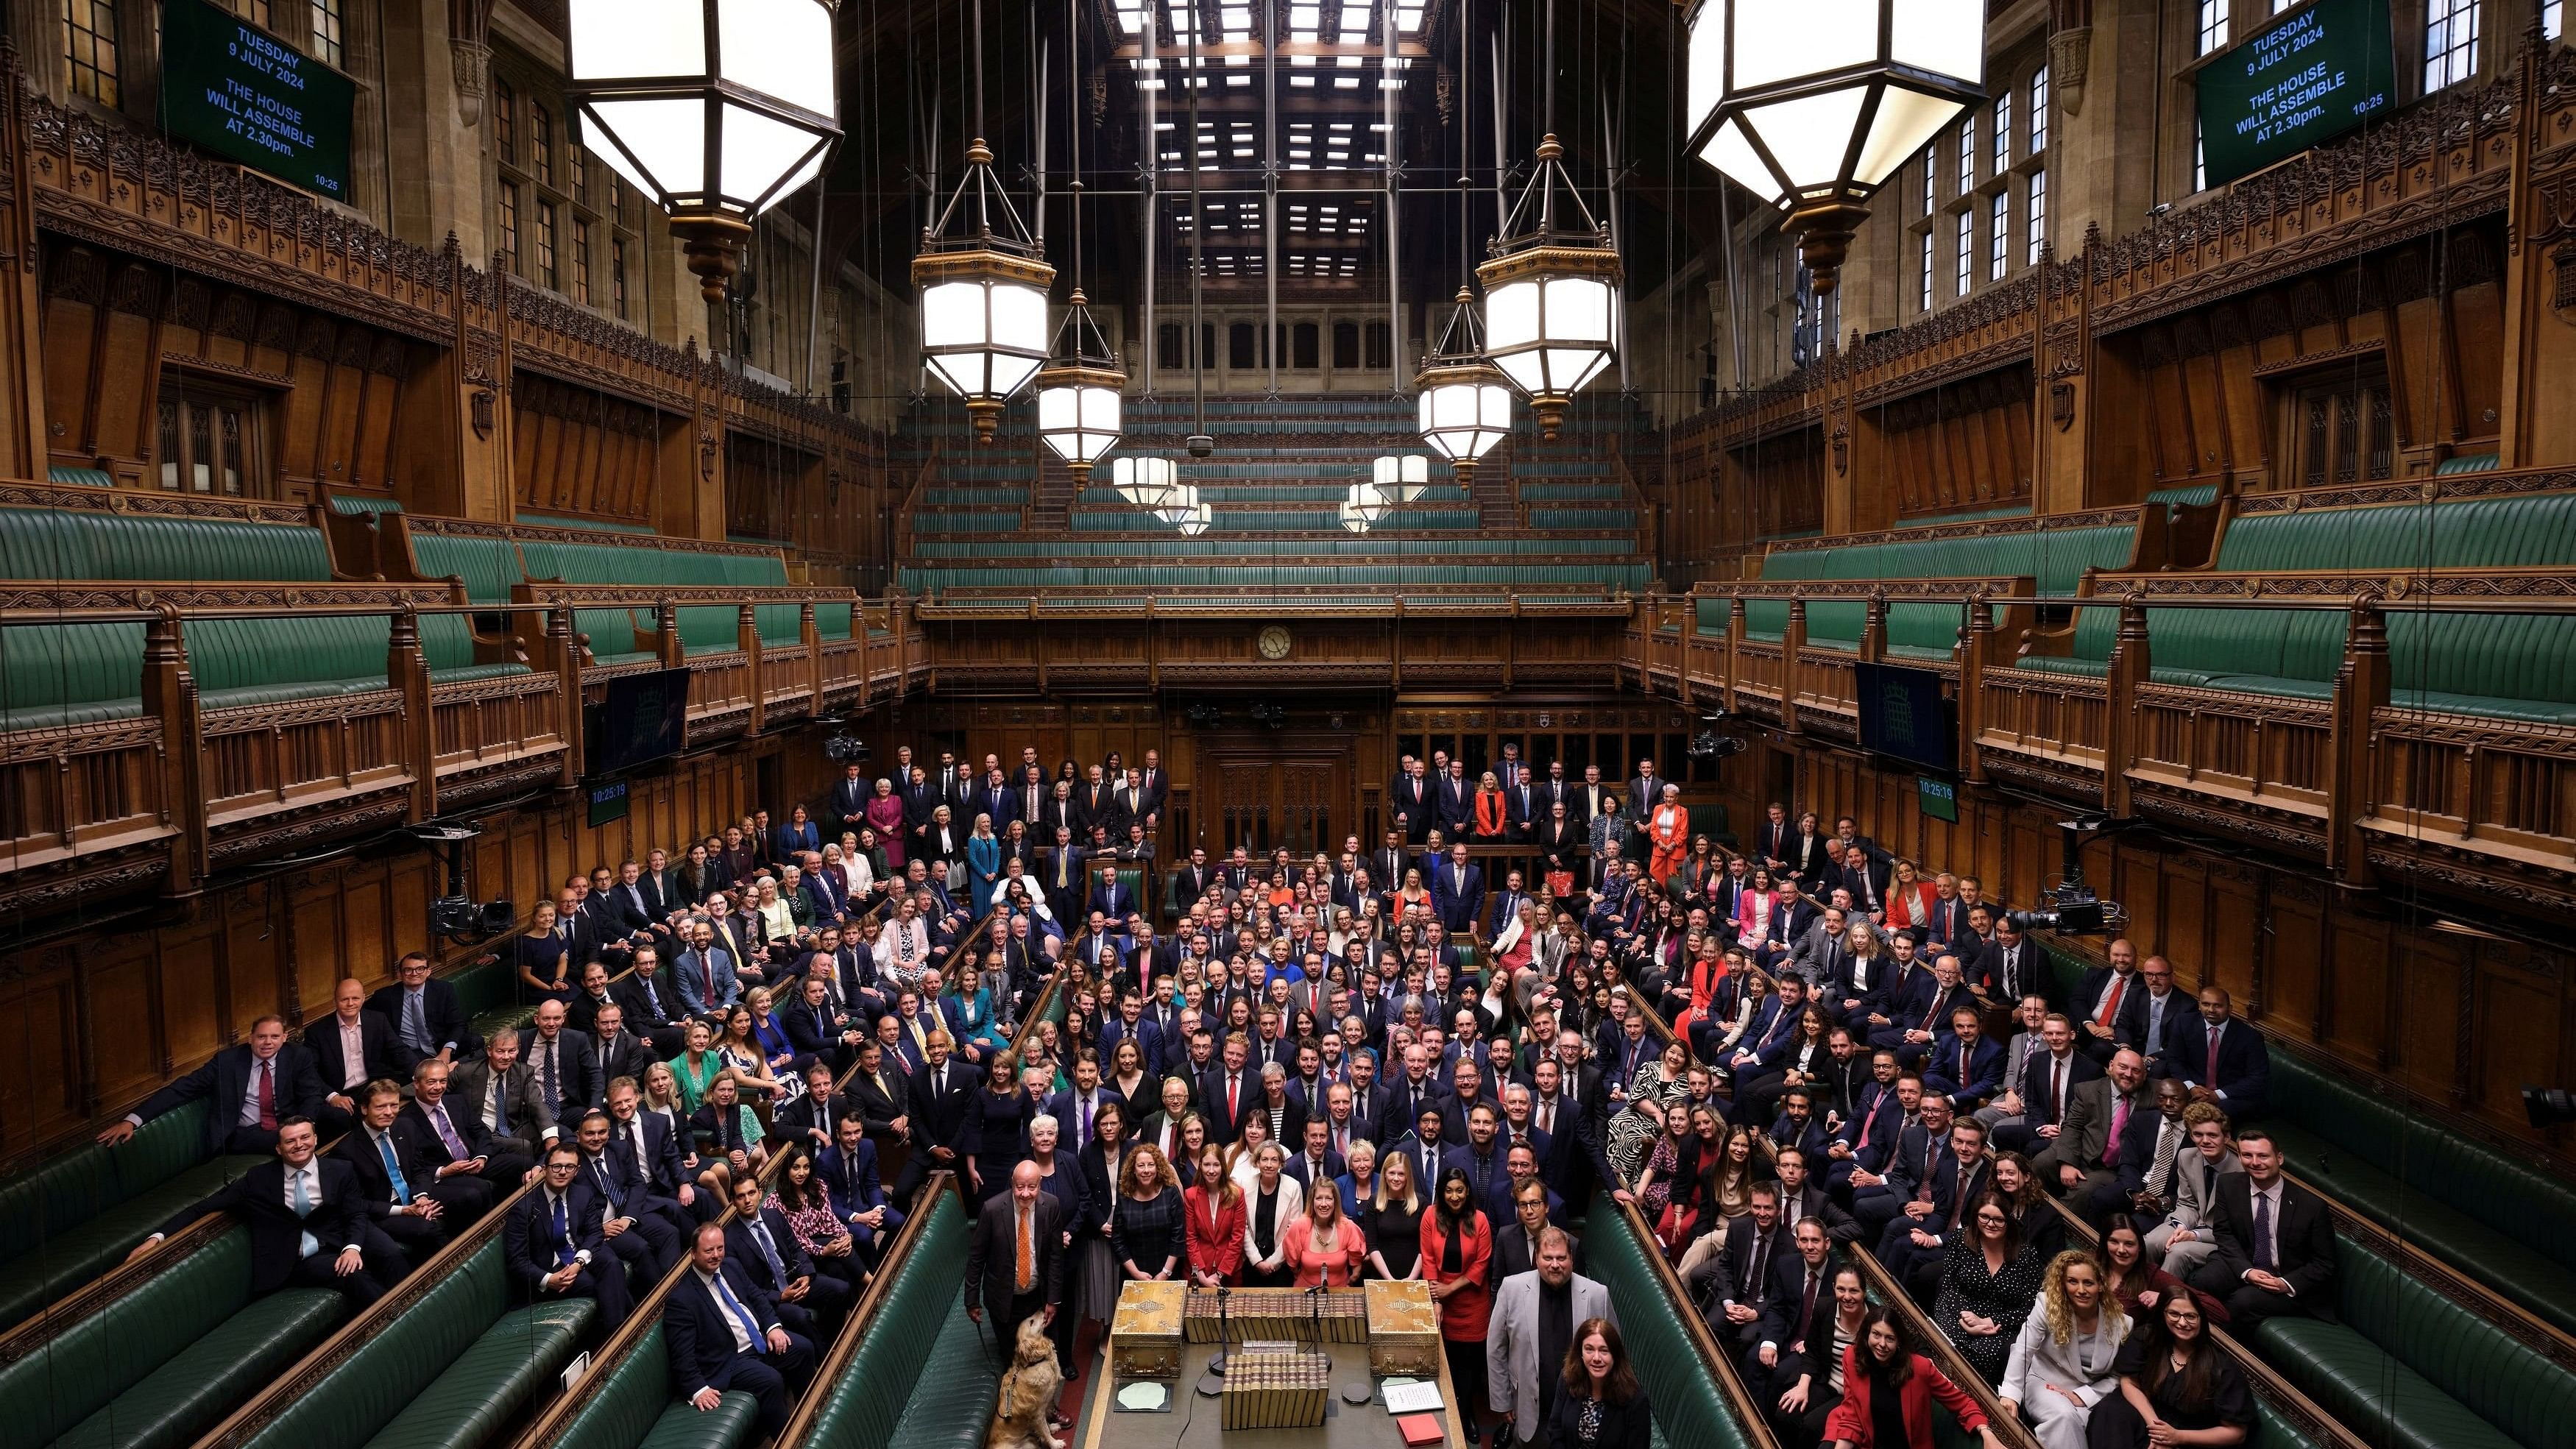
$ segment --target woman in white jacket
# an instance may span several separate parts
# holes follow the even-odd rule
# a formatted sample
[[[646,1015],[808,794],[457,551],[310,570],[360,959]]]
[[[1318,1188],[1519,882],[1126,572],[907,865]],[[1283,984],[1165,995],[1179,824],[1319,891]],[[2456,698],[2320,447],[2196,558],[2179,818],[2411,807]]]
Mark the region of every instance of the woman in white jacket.
[[[2092,1407],[2120,1389],[2113,1365],[2130,1325],[2119,1305],[2103,1293],[2103,1269],[2089,1252],[2072,1249],[2059,1253],[2048,1268],[2038,1302],[2015,1342],[1998,1393],[2006,1412],[2019,1411],[2043,1449],[2085,1449]]]

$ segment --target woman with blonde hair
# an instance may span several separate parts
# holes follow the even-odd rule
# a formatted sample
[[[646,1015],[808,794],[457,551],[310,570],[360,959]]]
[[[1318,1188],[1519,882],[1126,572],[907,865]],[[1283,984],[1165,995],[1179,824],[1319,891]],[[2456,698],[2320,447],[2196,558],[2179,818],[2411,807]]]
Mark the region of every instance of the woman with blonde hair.
[[[1500,840],[1505,836],[1509,825],[1508,805],[1496,776],[1489,771],[1482,774],[1473,798],[1474,836],[1481,840]]]
[[[2128,1332],[2128,1319],[2116,1298],[2105,1291],[2103,1268],[2090,1252],[2078,1249],[2059,1252],[2046,1269],[2036,1312],[2026,1320],[2014,1342],[1998,1393],[2006,1412],[2018,1409],[2044,1449],[2084,1449],[2092,1407],[2119,1390],[2115,1361]]]
[[[1307,1197],[1305,1213],[1289,1222],[1282,1236],[1282,1251],[1295,1287],[1303,1289],[1357,1286],[1368,1249],[1360,1229],[1343,1215],[1340,1195],[1328,1184],[1320,1184]]]

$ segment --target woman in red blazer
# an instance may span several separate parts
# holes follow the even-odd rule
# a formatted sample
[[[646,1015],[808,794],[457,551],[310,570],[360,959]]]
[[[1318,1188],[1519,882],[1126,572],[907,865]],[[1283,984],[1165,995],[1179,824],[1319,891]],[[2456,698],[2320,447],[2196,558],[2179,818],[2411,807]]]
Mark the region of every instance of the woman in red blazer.
[[[1929,923],[1937,907],[1938,892],[1936,883],[1921,878],[1915,863],[1908,859],[1900,858],[1893,863],[1891,881],[1886,891],[1883,926],[1889,931],[1904,930],[1928,933]]]
[[[1420,1232],[1420,1270],[1441,1313],[1441,1330],[1458,1404],[1472,1408],[1486,1404],[1486,1349],[1491,1299],[1491,1227],[1474,1202],[1473,1187],[1463,1167],[1448,1167],[1442,1171],[1431,1209],[1422,1214]]]
[[[1211,1288],[1239,1283],[1246,1228],[1245,1208],[1240,1188],[1225,1170],[1223,1149],[1211,1143],[1200,1152],[1196,1182],[1183,1193],[1190,1280],[1196,1286]]]
[[[1842,1402],[1829,1414],[1824,1437],[1836,1449],[1934,1449],[1932,1406],[1935,1401],[1951,1412],[1962,1428],[1977,1432],[1985,1449],[2001,1448],[1978,1404],[1924,1356],[1914,1351],[1903,1328],[1884,1305],[1873,1306],[1864,1319],[1861,1337],[1844,1350]]]

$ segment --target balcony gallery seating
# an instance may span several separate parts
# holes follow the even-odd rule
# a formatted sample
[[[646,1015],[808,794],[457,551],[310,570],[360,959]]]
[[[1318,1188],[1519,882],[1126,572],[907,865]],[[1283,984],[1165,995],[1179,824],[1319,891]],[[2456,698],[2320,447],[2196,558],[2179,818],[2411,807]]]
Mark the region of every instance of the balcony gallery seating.
[[[197,1100],[143,1124],[128,1143],[112,1148],[88,1142],[0,1185],[0,1329],[23,1322],[65,1294],[111,1268],[174,1213],[207,1196],[264,1158],[256,1156],[209,1156],[205,1149],[207,1103]],[[0,1380],[0,1403],[9,1391]],[[56,1426],[67,1433],[72,1420]]]
[[[239,518],[179,516],[0,507],[0,573],[9,579],[102,582],[330,582],[333,577],[329,547],[320,528]],[[386,689],[390,615],[199,619],[185,626],[190,666],[205,710],[264,705]],[[138,717],[145,626],[137,622],[17,626],[0,633],[0,723],[11,729],[59,727]],[[525,673],[524,662],[479,662],[476,643],[461,616],[424,616],[420,641],[436,684]]]
[[[1610,443],[1607,428],[1579,426],[1532,467],[1546,474],[1517,504],[1496,498],[1510,487],[1479,478],[1474,496],[1435,458],[1427,492],[1362,535],[1345,531],[1336,512],[1351,482],[1371,476],[1373,459],[1388,452],[1429,456],[1410,404],[1388,397],[1293,396],[1274,401],[1235,398],[1210,400],[1205,421],[1221,452],[1207,461],[1181,457],[1182,436],[1199,425],[1192,402],[1130,400],[1122,452],[1170,457],[1214,514],[1208,533],[1186,537],[1116,495],[1106,463],[1077,496],[1050,464],[1041,480],[1026,455],[999,458],[971,443],[960,409],[927,404],[905,425],[918,455],[938,459],[907,515],[909,542],[898,579],[905,590],[931,593],[1082,588],[1343,591],[1376,595],[1400,588],[1616,592],[1649,583],[1632,495],[1597,454]],[[1491,457],[1494,478],[1516,478],[1522,454],[1539,449],[1533,431]],[[1005,435],[1024,437],[1027,420],[1017,412],[1004,420]]]
[[[507,603],[515,586],[530,581],[621,585],[645,593],[656,587],[784,587],[790,584],[783,557],[776,550],[694,548],[690,541],[652,537],[623,541],[614,534],[530,526],[508,530],[506,536],[482,527],[450,527],[437,521],[414,519],[408,529],[413,566],[420,577],[460,579],[470,603]],[[653,657],[654,611],[648,607],[576,609],[575,630],[590,636],[593,662],[602,666],[643,662]],[[684,650],[689,656],[739,649],[737,610],[727,605],[682,605],[675,610]],[[801,637],[799,607],[772,603],[754,607],[760,638],[769,646],[794,645]],[[847,603],[818,603],[815,608],[817,633],[825,641],[851,638],[852,608]]]
[[[2226,522],[2212,571],[2261,576],[2297,570],[2400,574],[2419,569],[2565,568],[2576,565],[2576,493],[2240,514]],[[2557,726],[2576,722],[2576,616],[2412,611],[2398,598],[2386,608],[2394,706]],[[2343,658],[2347,619],[2337,611],[2149,608],[2151,682],[2318,700],[2329,698]],[[2117,634],[2117,610],[2092,607],[2065,634],[2035,639],[2017,669],[2101,677]]]
[[[255,1300],[250,1294],[251,1258],[248,1229],[231,1225],[191,1252],[170,1255],[163,1266],[122,1295],[0,1368],[0,1417],[15,1444],[86,1449],[181,1449],[219,1421],[249,1392],[274,1377],[324,1338],[342,1319],[347,1299],[330,1289],[290,1286]]]
[[[1762,558],[1761,581],[1853,581],[2032,577],[2040,594],[2073,594],[2087,571],[2125,568],[2132,560],[2138,530],[2132,523],[2057,528],[2028,526],[1947,537],[1908,539],[1897,533],[1878,541],[1809,548],[1775,548]],[[1962,624],[1962,607],[1955,604],[1895,601],[1887,607],[1886,653],[1891,659],[1949,660]],[[1858,651],[1869,606],[1861,599],[1810,600],[1805,614],[1808,647]],[[1780,598],[1746,602],[1746,637],[1754,641],[1777,642],[1786,627],[1789,604]],[[1701,631],[1723,633],[1723,601],[1703,601]],[[1717,619],[1707,618],[1709,602],[1717,603]]]

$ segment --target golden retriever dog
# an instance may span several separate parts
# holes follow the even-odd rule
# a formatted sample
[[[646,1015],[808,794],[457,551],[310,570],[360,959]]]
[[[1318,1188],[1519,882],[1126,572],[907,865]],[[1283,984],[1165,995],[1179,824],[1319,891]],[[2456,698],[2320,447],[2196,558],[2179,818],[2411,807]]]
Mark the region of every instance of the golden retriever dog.
[[[1063,1377],[1043,1312],[1026,1318],[1017,1331],[1013,1362],[1000,1379],[996,1416],[985,1438],[985,1449],[1064,1449],[1064,1441],[1057,1439],[1049,1429],[1049,1415],[1061,1392]]]

